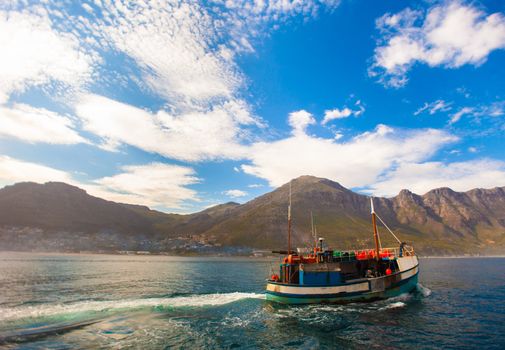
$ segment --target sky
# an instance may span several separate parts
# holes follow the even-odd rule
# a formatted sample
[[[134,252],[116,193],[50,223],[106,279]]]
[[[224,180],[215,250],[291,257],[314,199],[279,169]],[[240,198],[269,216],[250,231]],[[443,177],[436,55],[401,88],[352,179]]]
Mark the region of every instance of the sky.
[[[460,1],[272,0],[144,1],[99,0],[79,1],[6,1],[0,2],[0,187],[24,181],[39,182],[60,181],[81,187],[94,196],[120,202],[144,205],[166,212],[191,213],[227,201],[245,202],[304,174],[327,178],[366,195],[392,197],[404,188],[421,195],[436,187],[449,187],[457,191],[505,185],[505,1]]]

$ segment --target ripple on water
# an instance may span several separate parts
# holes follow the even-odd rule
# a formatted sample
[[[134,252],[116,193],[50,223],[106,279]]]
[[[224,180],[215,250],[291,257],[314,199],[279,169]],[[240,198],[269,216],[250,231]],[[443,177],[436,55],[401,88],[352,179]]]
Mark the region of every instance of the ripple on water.
[[[155,266],[137,261],[119,262],[115,265],[90,259],[86,264],[70,259],[56,263],[39,261],[35,264],[11,264],[0,261],[0,286],[6,273],[19,265],[16,274],[11,273],[9,279],[23,281],[0,287],[4,303],[0,307],[0,332],[11,330],[25,331],[39,327],[56,326],[61,323],[71,324],[94,318],[96,323],[73,329],[60,329],[54,333],[41,333],[41,337],[21,339],[22,343],[2,344],[0,347],[49,348],[187,348],[223,349],[240,347],[246,349],[313,348],[327,349],[342,348],[456,348],[461,349],[484,348],[505,349],[503,338],[505,319],[503,277],[503,260],[479,259],[451,261],[423,260],[422,283],[414,293],[376,302],[339,305],[318,305],[296,306],[279,305],[265,301],[263,277],[270,274],[269,265],[252,261],[239,265],[234,261],[214,263],[210,261],[188,263],[181,261],[158,261]],[[45,274],[54,276],[68,273],[77,278],[73,280],[53,278],[42,288],[29,284],[34,268]],[[100,271],[107,271],[97,277],[89,278]],[[118,273],[119,268],[127,273]],[[61,288],[65,295],[58,294]]]

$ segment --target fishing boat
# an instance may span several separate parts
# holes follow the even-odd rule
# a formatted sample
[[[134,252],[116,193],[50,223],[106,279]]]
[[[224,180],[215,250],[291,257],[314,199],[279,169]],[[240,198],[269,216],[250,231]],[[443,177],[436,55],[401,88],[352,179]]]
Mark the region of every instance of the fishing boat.
[[[413,291],[418,284],[419,263],[413,247],[400,240],[376,213],[374,209],[373,198],[370,199],[371,207],[371,214],[375,247],[370,249],[343,250],[331,250],[325,244],[324,238],[317,236],[317,231],[313,229],[314,247],[304,254],[302,249],[291,250],[291,190],[288,211],[288,243],[286,251],[274,251],[285,255],[280,265],[279,273],[273,273],[267,282],[266,291],[266,300],[287,304],[340,303],[363,301],[370,301],[389,298]],[[394,247],[382,248],[377,225],[377,218],[399,244]]]

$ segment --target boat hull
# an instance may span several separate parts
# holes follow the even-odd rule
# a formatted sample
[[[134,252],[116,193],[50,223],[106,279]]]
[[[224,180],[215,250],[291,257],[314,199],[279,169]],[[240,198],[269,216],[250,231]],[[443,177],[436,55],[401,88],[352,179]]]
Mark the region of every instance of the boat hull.
[[[409,269],[393,275],[367,279],[335,286],[310,286],[290,285],[269,281],[266,290],[266,299],[270,301],[286,304],[303,304],[326,303],[344,303],[364,301],[370,301],[389,298],[397,296],[401,294],[412,292],[417,286],[419,269],[417,264]]]

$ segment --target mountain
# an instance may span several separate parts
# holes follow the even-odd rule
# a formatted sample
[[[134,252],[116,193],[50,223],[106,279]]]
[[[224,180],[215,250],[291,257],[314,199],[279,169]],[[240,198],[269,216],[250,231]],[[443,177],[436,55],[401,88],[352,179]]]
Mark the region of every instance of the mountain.
[[[20,183],[13,186],[8,186],[0,190],[0,221],[3,225],[18,226],[31,226],[50,230],[57,229],[76,231],[91,232],[102,229],[115,230],[130,234],[139,231],[153,233],[152,223],[140,212],[147,211],[148,207],[139,207],[139,211],[131,210],[123,205],[90,196],[82,189],[62,183],[49,182],[43,185],[32,183]]]
[[[197,213],[185,215],[161,213],[144,206],[116,203],[91,196],[81,189],[62,183],[51,182],[46,184],[20,183],[0,189],[0,249],[25,250],[138,250],[187,252],[194,251],[214,252],[223,251],[233,252],[234,247],[249,247],[267,249],[285,248],[287,226],[286,219],[289,191],[289,183],[244,204],[230,202],[209,208]],[[459,254],[463,253],[498,254],[505,252],[505,186],[491,189],[475,189],[465,192],[456,192],[448,188],[438,188],[420,196],[404,189],[395,198],[374,198],[376,212],[402,240],[414,243],[417,250],[423,254]],[[370,221],[370,202],[368,197],[354,192],[331,180],[310,176],[303,176],[291,181],[292,200],[293,244],[301,247],[311,242],[311,210],[314,217],[318,234],[326,238],[330,245],[343,248],[372,246],[372,229]],[[396,244],[381,225],[379,229],[383,245]]]

